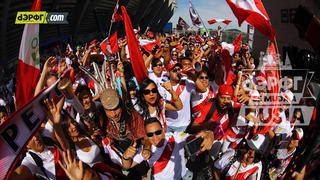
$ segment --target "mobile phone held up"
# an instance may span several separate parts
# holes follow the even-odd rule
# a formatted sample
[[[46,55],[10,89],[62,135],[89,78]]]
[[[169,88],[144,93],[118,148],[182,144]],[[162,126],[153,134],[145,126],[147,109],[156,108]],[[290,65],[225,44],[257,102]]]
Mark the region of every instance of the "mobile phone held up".
[[[188,157],[189,157],[200,154],[201,150],[201,145],[203,141],[203,138],[199,137],[197,138],[195,138],[187,142],[185,146],[185,150]]]

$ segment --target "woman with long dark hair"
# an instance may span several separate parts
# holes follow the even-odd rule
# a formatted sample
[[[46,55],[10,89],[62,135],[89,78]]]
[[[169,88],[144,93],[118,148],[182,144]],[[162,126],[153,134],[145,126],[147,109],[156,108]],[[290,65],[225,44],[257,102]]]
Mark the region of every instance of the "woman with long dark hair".
[[[163,83],[162,85],[172,96],[172,101],[168,102],[163,101],[163,100],[154,81],[150,79],[146,79],[141,83],[140,88],[140,92],[138,98],[138,104],[140,108],[136,110],[142,115],[144,119],[147,119],[151,117],[155,117],[159,119],[163,126],[164,127],[166,128],[165,114],[164,111],[167,110],[174,111],[178,111],[182,109],[183,105],[180,98],[179,97],[174,90],[173,90],[170,82]]]

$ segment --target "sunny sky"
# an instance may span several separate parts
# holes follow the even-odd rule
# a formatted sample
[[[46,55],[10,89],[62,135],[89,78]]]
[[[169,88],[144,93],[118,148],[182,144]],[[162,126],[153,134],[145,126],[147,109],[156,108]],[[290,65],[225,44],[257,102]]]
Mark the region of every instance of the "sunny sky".
[[[214,18],[215,19],[228,19],[233,21],[228,25],[229,26],[225,29],[230,29],[232,28],[239,29],[244,32],[248,31],[247,30],[247,23],[244,22],[240,28],[238,27],[238,23],[236,18],[233,14],[230,8],[226,2],[225,0],[192,0],[193,5],[196,10],[200,15],[205,24],[206,27],[209,28],[216,29],[219,24],[223,29],[226,25],[222,23],[216,23],[213,25],[208,25],[207,21]],[[193,26],[191,22],[190,16],[189,13],[189,0],[177,0],[177,7],[176,11],[170,20],[171,23],[172,21],[174,28],[177,23],[179,17],[181,17],[191,26]]]

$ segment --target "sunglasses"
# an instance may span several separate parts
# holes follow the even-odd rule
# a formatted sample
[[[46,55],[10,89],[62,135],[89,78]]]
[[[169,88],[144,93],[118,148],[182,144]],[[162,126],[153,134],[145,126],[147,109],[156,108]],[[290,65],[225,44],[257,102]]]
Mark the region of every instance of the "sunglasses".
[[[175,68],[171,71],[175,73],[182,71],[181,70],[181,68]]]
[[[301,120],[301,117],[299,118],[295,115],[292,117],[297,120]]]
[[[147,95],[152,93],[155,94],[157,93],[157,88],[152,88],[154,89],[149,90],[151,89],[145,89],[143,92],[144,95]]]
[[[204,79],[208,79],[208,76],[200,76],[199,79],[203,80]]]
[[[177,56],[177,54],[172,54],[172,56]]]
[[[162,130],[156,130],[158,131],[146,133],[147,137],[153,137],[154,135],[154,134],[158,136],[162,134]]]
[[[156,64],[152,67],[162,67],[164,65],[160,64]]]

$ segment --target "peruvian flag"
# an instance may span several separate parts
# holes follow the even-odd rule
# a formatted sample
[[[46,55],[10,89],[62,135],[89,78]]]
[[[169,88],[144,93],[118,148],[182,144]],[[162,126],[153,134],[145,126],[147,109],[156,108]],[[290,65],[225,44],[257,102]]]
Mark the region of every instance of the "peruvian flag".
[[[140,46],[142,46],[142,48],[146,51],[151,54],[153,49],[157,44],[159,48],[161,46],[161,42],[157,40],[140,39],[139,39]]]
[[[235,52],[239,52],[241,48],[242,42],[242,33],[239,33],[239,34],[235,40],[233,41],[234,51]]]
[[[114,11],[112,15],[111,21],[113,22],[122,21],[123,19],[121,15],[119,14],[118,14],[117,10],[118,12],[119,5],[118,0],[114,9]]]
[[[100,43],[100,47],[102,51],[105,55],[109,54],[113,54],[117,53],[119,49],[118,48],[118,43],[117,34],[117,30],[116,32],[109,37],[108,37],[105,39]]]
[[[200,18],[199,14],[197,13],[193,6],[191,2],[191,0],[189,0],[189,11],[190,15],[193,25],[199,28],[202,28],[203,26],[201,21]]]
[[[142,54],[139,47],[138,41],[135,36],[132,25],[131,20],[128,14],[127,13],[126,9],[123,5],[121,8],[124,21],[125,30],[127,38],[128,49],[129,51],[131,64],[136,78],[139,84],[146,78],[148,77],[147,75],[147,71],[145,66]]]
[[[245,20],[263,34],[273,40],[275,39],[275,32],[272,26],[271,27],[270,19],[261,1],[262,0],[226,0],[233,12],[236,17],[237,17],[239,25],[240,26]]]
[[[212,25],[211,24],[219,23],[223,23],[227,25],[232,22],[231,20],[223,19],[212,19],[208,21],[208,24]]]
[[[34,90],[36,87],[39,77],[40,73],[40,69],[39,62],[40,64],[39,43],[39,24],[26,24],[24,29],[20,46],[18,64],[17,62],[16,83],[16,102],[17,108],[21,107],[29,101],[34,95]],[[41,11],[41,0],[35,0],[32,7],[32,11]]]
[[[188,27],[190,27],[187,23],[183,18],[179,17],[178,24],[181,28],[188,29],[190,28]]]

